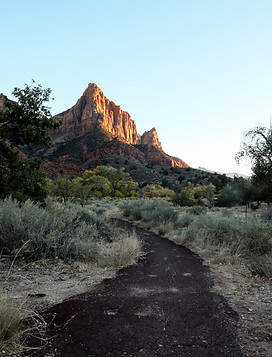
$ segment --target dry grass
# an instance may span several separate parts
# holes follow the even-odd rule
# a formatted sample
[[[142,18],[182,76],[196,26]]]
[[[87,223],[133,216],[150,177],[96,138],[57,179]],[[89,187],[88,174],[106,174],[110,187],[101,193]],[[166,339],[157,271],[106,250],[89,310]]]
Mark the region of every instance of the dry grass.
[[[135,263],[142,254],[142,244],[138,237],[137,237],[135,233],[129,235],[124,233],[123,235],[118,237],[114,242],[106,244],[101,244],[99,245],[97,262],[99,266],[107,266],[122,267],[130,265]]]
[[[30,338],[34,338],[42,343],[46,325],[44,319],[39,315],[33,311],[28,310],[24,308],[24,300],[11,299],[1,294],[0,301],[0,356],[21,356],[24,352],[32,350],[37,348],[26,347],[26,340]]]

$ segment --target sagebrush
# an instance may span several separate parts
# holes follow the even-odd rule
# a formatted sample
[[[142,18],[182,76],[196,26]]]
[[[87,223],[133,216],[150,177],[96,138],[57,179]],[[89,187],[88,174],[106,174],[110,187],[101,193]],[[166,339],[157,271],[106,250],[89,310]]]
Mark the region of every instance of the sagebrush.
[[[46,201],[43,206],[37,203],[35,204],[28,199],[24,204],[10,198],[7,199],[0,201],[0,250],[2,253],[18,259],[31,260],[43,259],[48,258],[68,260],[70,259],[74,260],[95,262],[98,258],[101,262],[101,244],[113,244],[116,240],[121,240],[119,231],[103,216],[97,213],[89,207],[84,208],[78,205],[69,202],[65,204],[54,201]],[[135,257],[137,257],[138,252],[136,248],[135,253]]]
[[[255,217],[236,217],[227,210],[223,210],[221,214],[215,214],[211,213],[204,207],[192,207],[182,212],[165,201],[159,200],[151,200],[147,201],[138,199],[123,202],[120,206],[123,212],[124,216],[134,220],[139,220],[148,228],[156,228],[159,233],[166,236],[179,244],[183,244],[196,251],[200,254],[204,252],[215,261],[232,261],[238,257],[246,261],[253,274],[270,277],[272,276],[272,222]]]

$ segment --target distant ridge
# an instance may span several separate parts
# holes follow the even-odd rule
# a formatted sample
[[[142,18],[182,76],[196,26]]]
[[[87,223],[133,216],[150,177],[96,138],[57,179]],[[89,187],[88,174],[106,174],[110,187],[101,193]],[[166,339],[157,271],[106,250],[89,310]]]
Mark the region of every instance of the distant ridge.
[[[228,177],[232,178],[237,177],[241,177],[245,179],[247,179],[251,176],[243,175],[245,174],[233,173],[223,173],[215,171],[209,170],[205,168],[201,167],[198,167],[198,171],[199,170],[211,173],[225,174]]]

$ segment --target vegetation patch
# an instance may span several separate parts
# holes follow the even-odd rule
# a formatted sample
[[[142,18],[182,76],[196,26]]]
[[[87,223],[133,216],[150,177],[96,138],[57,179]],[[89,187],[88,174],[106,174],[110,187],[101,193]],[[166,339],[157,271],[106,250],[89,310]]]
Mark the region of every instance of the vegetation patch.
[[[199,253],[204,253],[210,255],[210,258],[217,260],[232,260],[236,258],[245,260],[250,268],[253,275],[272,277],[272,254],[271,223],[255,217],[236,217],[233,215],[227,215],[224,210],[222,214],[210,214],[205,207],[192,207],[183,212],[172,206],[165,201],[161,200],[137,200],[135,201],[129,200],[119,205],[123,211],[124,216],[133,220],[139,220],[147,227],[157,229],[160,234],[164,234],[177,243],[186,245]]]

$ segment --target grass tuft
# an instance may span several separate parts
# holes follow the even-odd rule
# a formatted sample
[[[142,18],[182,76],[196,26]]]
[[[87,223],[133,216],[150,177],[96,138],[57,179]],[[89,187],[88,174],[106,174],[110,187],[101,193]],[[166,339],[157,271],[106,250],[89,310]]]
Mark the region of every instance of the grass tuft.
[[[97,262],[101,267],[108,266],[121,267],[130,265],[135,263],[142,254],[142,244],[139,238],[134,234],[127,235],[129,234],[124,233],[123,235],[118,238],[118,239],[111,243],[104,244],[100,243],[99,245]]]

